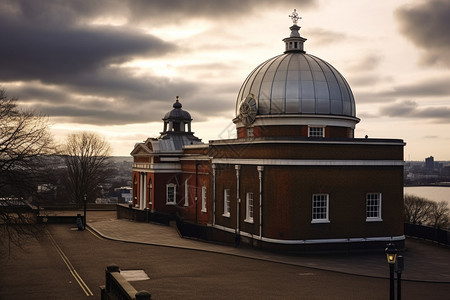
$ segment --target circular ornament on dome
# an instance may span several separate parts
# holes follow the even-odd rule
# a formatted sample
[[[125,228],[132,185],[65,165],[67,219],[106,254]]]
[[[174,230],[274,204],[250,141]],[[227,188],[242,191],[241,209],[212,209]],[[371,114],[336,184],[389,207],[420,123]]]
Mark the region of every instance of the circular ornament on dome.
[[[241,104],[239,108],[239,117],[243,124],[247,126],[252,124],[255,120],[257,112],[256,104],[256,100],[254,99],[254,95],[250,94],[245,99]]]

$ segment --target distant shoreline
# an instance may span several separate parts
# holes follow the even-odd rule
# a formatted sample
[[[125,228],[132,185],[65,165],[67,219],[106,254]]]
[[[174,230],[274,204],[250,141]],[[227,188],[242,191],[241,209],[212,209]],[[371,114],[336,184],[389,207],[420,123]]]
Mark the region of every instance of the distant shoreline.
[[[439,182],[441,183],[437,183],[419,184],[404,184],[404,187],[450,187],[450,182]]]

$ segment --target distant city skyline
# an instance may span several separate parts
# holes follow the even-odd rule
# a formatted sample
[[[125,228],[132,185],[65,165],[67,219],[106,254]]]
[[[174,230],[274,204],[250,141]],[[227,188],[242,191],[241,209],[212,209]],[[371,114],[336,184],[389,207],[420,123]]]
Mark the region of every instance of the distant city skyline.
[[[264,61],[285,51],[282,39],[289,36],[290,16],[295,8],[299,15],[300,34],[308,39],[305,44],[306,52],[320,57],[338,69],[348,81],[354,93],[358,117],[362,120],[356,127],[355,137],[398,138],[406,142],[404,160],[423,161],[431,155],[437,161],[450,161],[450,34],[450,2],[442,0],[357,1],[353,0],[333,1],[326,0],[236,1],[130,1],[104,0],[92,2],[64,1],[23,1],[3,0],[0,4],[0,37],[3,42],[0,48],[0,86],[6,88],[8,95],[19,98],[20,104],[49,116],[56,139],[62,142],[68,133],[83,130],[95,131],[105,136],[111,143],[115,156],[128,156],[136,143],[150,137],[157,137],[163,128],[162,116],[171,109],[176,96],[193,117],[192,130],[204,141],[229,138],[234,134],[235,101],[242,83],[254,68]]]

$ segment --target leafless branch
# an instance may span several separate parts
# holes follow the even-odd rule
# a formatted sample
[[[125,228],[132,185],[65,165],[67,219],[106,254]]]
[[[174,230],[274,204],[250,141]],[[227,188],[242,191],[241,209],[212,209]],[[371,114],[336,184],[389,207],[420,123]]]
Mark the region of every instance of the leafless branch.
[[[1,246],[5,243],[19,245],[27,236],[35,236],[37,232],[34,216],[29,214],[24,208],[29,208],[29,203],[37,197],[37,186],[45,171],[43,160],[46,156],[54,152],[52,137],[49,132],[48,118],[32,111],[26,111],[19,109],[16,98],[8,98],[5,90],[0,88],[0,229],[4,238],[0,240]]]
[[[97,134],[90,132],[79,132],[68,136],[67,141],[64,147],[64,152],[68,175],[67,178],[67,186],[73,201],[80,204],[84,196],[87,195],[88,201],[92,201],[95,197],[95,193],[100,183],[104,182],[110,175],[110,168],[109,159],[111,151],[109,143],[103,138]]]

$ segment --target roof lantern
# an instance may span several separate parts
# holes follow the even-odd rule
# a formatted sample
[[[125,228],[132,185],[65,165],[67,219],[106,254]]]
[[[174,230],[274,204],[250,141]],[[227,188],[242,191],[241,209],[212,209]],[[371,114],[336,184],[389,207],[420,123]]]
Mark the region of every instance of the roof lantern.
[[[179,101],[179,96],[176,96],[176,100],[173,105],[173,109],[165,114],[163,119],[164,123],[164,132],[191,132],[191,123],[192,119],[190,113],[182,109],[182,105]]]
[[[305,52],[304,49],[304,43],[307,39],[301,37],[299,31],[301,27],[297,25],[298,20],[301,19],[296,11],[294,8],[294,12],[290,15],[288,16],[292,19],[293,23],[294,24],[290,27],[291,33],[289,37],[282,40],[285,42],[285,53],[290,52]]]

